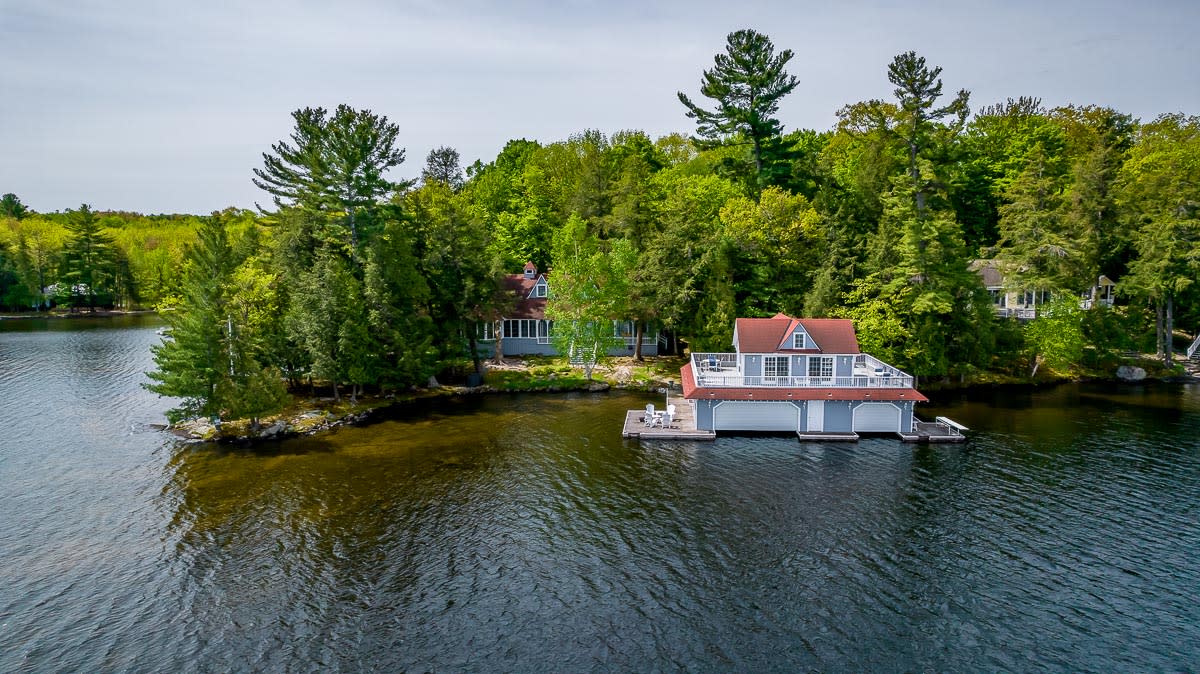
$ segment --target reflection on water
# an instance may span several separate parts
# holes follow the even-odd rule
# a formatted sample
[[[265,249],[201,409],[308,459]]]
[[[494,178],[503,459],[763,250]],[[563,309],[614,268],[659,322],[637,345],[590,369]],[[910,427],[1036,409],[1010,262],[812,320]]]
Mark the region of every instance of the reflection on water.
[[[174,445],[147,428],[168,404],[136,388],[154,330],[142,329],[0,333],[0,422],[14,430],[0,449],[0,670],[154,670],[616,671],[673,670],[1153,670],[1186,668],[1200,657],[1200,564],[1195,554],[1200,496],[1200,393],[1186,387],[1076,387],[952,396],[921,412],[948,415],[976,429],[965,446],[914,446],[879,437],[854,444],[810,445],[783,437],[728,437],[713,443],[639,443],[620,439],[622,412],[651,399],[622,395],[504,396],[432,403],[371,425],[257,449]]]

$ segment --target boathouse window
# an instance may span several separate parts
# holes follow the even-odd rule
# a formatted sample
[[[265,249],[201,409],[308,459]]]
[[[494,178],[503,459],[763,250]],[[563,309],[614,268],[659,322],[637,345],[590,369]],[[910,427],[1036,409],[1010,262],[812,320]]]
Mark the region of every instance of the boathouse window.
[[[484,341],[495,340],[495,324],[490,321],[478,323],[477,336],[478,339]]]
[[[794,333],[793,336],[793,345],[792,345],[794,349],[803,349],[807,348],[806,346],[805,333]]]
[[[829,378],[833,376],[833,357],[808,357],[808,376],[812,377]]]
[[[784,357],[768,356],[764,358],[764,376],[770,378],[787,377],[789,373],[788,364],[789,358],[785,356]]]
[[[531,297],[536,298],[542,298],[547,297],[548,288],[545,281],[541,281],[534,286]]]

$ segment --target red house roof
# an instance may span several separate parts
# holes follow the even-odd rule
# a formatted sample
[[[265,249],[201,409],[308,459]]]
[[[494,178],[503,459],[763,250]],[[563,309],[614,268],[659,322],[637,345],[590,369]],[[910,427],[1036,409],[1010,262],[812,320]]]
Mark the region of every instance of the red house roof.
[[[546,298],[531,298],[530,295],[539,278],[527,278],[522,274],[505,275],[502,281],[503,287],[514,294],[515,301],[511,310],[502,312],[507,319],[545,319]]]
[[[743,353],[770,353],[780,351],[795,353],[823,353],[856,354],[860,352],[852,321],[848,319],[795,319],[781,313],[771,318],[737,318],[735,325],[736,350]],[[789,338],[798,324],[811,336],[818,348],[808,349],[792,349]]]

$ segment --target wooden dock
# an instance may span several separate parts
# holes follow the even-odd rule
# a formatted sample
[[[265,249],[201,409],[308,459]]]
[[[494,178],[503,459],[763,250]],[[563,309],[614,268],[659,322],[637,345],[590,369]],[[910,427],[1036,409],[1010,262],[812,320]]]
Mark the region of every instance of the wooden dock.
[[[716,438],[716,432],[697,429],[693,408],[689,401],[677,398],[675,416],[670,427],[665,428],[660,426],[645,427],[645,409],[627,411],[621,437],[640,439],[710,441]]]
[[[932,422],[915,421],[913,432],[909,433],[897,433],[904,442],[957,443],[965,442],[966,438],[962,431],[969,429],[945,417],[938,417],[936,421]]]

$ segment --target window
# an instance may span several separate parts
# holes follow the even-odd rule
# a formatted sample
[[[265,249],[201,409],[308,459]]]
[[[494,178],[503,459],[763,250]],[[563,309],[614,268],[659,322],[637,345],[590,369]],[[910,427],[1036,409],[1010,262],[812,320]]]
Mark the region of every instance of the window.
[[[808,360],[808,377],[831,378],[833,375],[833,357],[810,357]]]
[[[550,341],[550,330],[552,325],[552,321],[544,320],[539,320],[537,323],[537,342],[540,344],[548,344]]]
[[[787,377],[789,374],[788,361],[788,357],[768,356],[764,358],[764,376],[770,378]]]
[[[548,289],[547,285],[543,280],[535,285],[531,294],[531,297],[536,298],[543,298],[547,297],[547,293]]]
[[[490,341],[495,339],[495,324],[489,321],[487,322],[482,322],[477,325],[477,338],[482,341]]]
[[[806,349],[806,334],[797,332],[793,334],[793,345],[792,345],[794,349]]]
[[[503,334],[505,338],[533,338],[537,336],[537,325],[538,321],[530,319],[505,319],[503,329]]]

